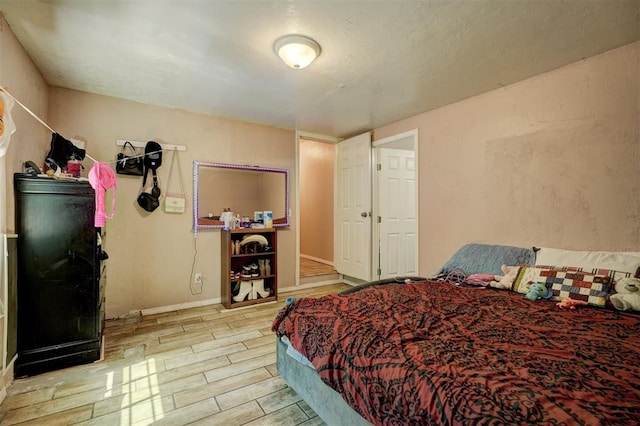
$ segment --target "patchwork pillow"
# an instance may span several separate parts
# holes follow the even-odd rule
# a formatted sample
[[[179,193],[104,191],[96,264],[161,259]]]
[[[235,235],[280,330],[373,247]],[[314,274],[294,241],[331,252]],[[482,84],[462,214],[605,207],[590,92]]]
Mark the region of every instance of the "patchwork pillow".
[[[589,273],[581,271],[567,270],[559,270],[549,270],[546,276],[546,284],[553,294],[553,300],[560,300],[566,298],[585,301],[592,305],[602,307],[606,306],[606,297],[609,292],[611,279],[609,276]]]
[[[536,265],[534,266],[545,269],[569,270],[589,273],[599,275],[608,276],[610,279],[611,288],[613,289],[613,286],[619,279],[624,278],[632,277],[635,275],[630,272],[610,269],[604,268],[588,268],[584,267],[564,266]]]
[[[585,301],[594,306],[606,307],[606,297],[610,290],[613,282],[613,277],[618,273],[620,278],[627,273],[602,269],[595,269],[590,272],[583,271],[582,268],[566,267],[559,268],[538,265],[529,267],[522,267],[513,285],[513,291],[526,294],[531,283],[543,283],[552,292],[554,301],[566,298]]]

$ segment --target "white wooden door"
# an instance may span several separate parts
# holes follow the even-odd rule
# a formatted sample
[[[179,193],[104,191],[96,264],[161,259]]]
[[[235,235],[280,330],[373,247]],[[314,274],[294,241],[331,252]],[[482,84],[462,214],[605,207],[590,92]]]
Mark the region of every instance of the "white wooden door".
[[[367,281],[371,280],[371,186],[372,175],[371,156],[371,134],[369,132],[338,143],[336,151],[336,175],[334,238],[334,265],[338,273]]]
[[[378,175],[379,233],[379,246],[380,254],[379,275],[381,279],[407,275],[417,275],[417,234],[416,201],[416,179],[415,154],[413,150],[378,148],[378,162],[379,166]]]

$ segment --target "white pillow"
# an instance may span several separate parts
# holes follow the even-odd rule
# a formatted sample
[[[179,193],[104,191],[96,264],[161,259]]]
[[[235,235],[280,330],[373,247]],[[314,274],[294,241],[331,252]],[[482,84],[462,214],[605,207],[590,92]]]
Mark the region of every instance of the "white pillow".
[[[640,265],[640,252],[617,252],[595,251],[576,251],[544,247],[537,250],[535,263],[536,265],[559,266],[570,266],[588,269],[600,268],[632,273],[632,277]]]

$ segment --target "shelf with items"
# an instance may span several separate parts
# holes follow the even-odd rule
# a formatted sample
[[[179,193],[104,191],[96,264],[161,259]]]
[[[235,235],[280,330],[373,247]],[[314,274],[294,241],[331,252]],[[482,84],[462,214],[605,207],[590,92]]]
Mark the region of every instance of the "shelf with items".
[[[276,230],[272,228],[240,228],[221,231],[221,254],[222,258],[221,277],[221,292],[222,304],[227,308],[234,308],[268,302],[277,300],[277,243]]]

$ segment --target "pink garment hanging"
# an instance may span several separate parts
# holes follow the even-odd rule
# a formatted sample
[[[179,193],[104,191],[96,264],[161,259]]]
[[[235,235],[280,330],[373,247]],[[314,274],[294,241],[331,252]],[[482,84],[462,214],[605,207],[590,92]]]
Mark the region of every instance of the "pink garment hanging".
[[[115,199],[117,187],[116,175],[107,163],[95,161],[92,167],[88,174],[88,178],[91,185],[95,190],[96,198],[95,227],[104,227],[107,218],[110,219],[114,217],[115,211]],[[106,190],[113,187],[111,214],[107,215],[105,206]]]

